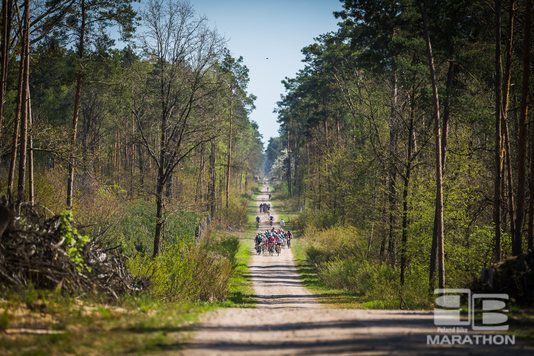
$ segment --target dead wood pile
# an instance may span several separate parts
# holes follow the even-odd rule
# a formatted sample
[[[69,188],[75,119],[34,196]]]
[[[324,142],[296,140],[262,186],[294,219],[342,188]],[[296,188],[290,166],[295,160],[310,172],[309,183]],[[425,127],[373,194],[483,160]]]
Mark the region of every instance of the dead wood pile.
[[[488,269],[483,269],[481,279],[477,281],[471,286],[471,291],[476,292],[506,293],[512,302],[522,305],[534,305],[534,250],[529,250],[517,256],[512,257],[497,263]]]
[[[136,278],[129,274],[125,266],[126,257],[114,252],[114,248],[103,248],[98,238],[91,240],[82,247],[80,254],[86,264],[81,268],[65,250],[70,246],[65,246],[65,239],[62,235],[61,218],[57,215],[46,220],[39,216],[34,209],[21,205],[21,213],[19,217],[11,207],[7,207],[0,204],[0,284],[19,286],[27,286],[30,282],[37,289],[63,289],[73,293],[81,291],[87,294],[97,294],[117,298],[121,295],[139,291],[148,285],[148,281]]]

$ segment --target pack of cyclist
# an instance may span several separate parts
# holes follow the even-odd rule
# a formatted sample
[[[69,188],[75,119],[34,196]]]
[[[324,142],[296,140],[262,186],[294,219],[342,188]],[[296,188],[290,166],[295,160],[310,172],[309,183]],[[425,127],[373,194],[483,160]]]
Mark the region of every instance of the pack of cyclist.
[[[286,247],[290,248],[291,244],[292,235],[291,231],[287,231],[287,232],[282,229],[275,229],[274,227],[264,232],[258,232],[254,239],[255,245],[255,251],[259,254],[264,253],[264,254],[268,253],[272,256],[275,252],[279,255],[282,249]]]
[[[284,231],[285,223],[282,218],[280,221],[280,228],[277,229],[273,227],[263,232],[258,231],[258,232],[254,239],[255,245],[255,250],[258,254],[265,253],[273,254],[276,253],[280,254],[281,250],[286,247],[290,248],[291,244],[292,235],[291,231]],[[259,214],[264,213],[268,214],[268,218],[271,227],[275,219],[273,215],[271,215],[271,203],[261,203],[259,206],[259,213],[255,220],[258,229],[261,221]],[[269,201],[271,198],[271,193],[269,193]]]
[[[262,213],[266,213],[270,215],[271,204],[269,203],[261,203],[259,206],[259,212]]]

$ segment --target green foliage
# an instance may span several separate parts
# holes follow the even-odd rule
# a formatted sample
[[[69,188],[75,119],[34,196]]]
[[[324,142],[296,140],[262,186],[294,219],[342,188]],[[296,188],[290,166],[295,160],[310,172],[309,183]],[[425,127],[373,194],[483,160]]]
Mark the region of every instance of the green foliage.
[[[409,308],[420,308],[428,305],[428,297],[420,291],[427,288],[427,270],[412,265],[408,271],[404,286],[401,288],[399,280],[399,270],[386,263],[367,255],[367,240],[362,237],[356,228],[348,226],[343,226],[319,231],[307,229],[305,240],[305,252],[308,260],[316,267],[318,276],[322,283],[332,289],[349,291],[354,294],[368,307],[383,309],[392,307],[399,308],[399,303],[406,302]]]
[[[229,235],[220,229],[216,229],[215,232],[211,233],[215,236],[208,238],[205,244],[207,249],[216,253],[223,256],[231,262],[232,266],[235,266],[236,262],[236,255],[240,246],[239,237]]]
[[[6,305],[1,315],[0,316],[0,331],[2,331],[8,329],[11,321],[11,317],[9,313],[9,310]]]
[[[129,256],[133,256],[137,252],[149,255],[152,254],[155,229],[156,206],[153,202],[146,200],[140,199],[135,201],[126,209],[122,217],[118,220],[110,233],[109,239],[121,243],[121,251]],[[163,227],[162,242],[162,248],[183,239],[192,240],[195,235],[195,229],[200,216],[193,212],[177,209],[167,213]]]
[[[247,212],[248,200],[238,196],[230,195],[229,208],[224,207],[220,209],[219,216],[227,221],[228,225],[235,227],[240,227],[245,225],[248,221]]]
[[[336,258],[319,266],[318,275],[322,282],[331,288],[344,290],[348,290],[358,296],[360,301],[365,302],[379,302],[383,305],[390,305],[396,303],[398,308],[399,298],[399,283],[398,271],[395,271],[390,265],[376,261],[364,260],[359,261],[355,258],[346,259]],[[409,307],[420,307],[422,302],[405,298],[408,302]],[[423,305],[427,303],[423,299]]]
[[[176,346],[178,340],[182,343],[188,333],[198,322],[198,315],[202,312],[211,310],[213,306],[207,305],[200,306],[180,303],[163,303],[144,292],[134,295],[122,296],[112,304],[99,302],[98,297],[90,295],[73,296],[59,291],[31,291],[38,299],[30,298],[26,289],[6,289],[0,285],[0,327],[17,329],[21,328],[44,329],[58,331],[62,334],[46,335],[19,334],[14,337],[0,337],[0,348],[2,355],[91,355],[148,354],[159,353],[163,348],[170,349]],[[38,306],[47,305],[43,313],[37,309],[33,311],[26,309],[26,302],[34,303]]]
[[[315,231],[329,228],[335,225],[339,222],[339,216],[335,214],[335,210],[325,209],[320,210],[311,210],[299,215],[294,222],[294,228],[301,231]]]
[[[272,186],[272,193],[275,194],[276,194],[277,199],[284,199],[288,198],[289,195],[287,182],[283,181],[284,182],[279,182],[276,186]]]
[[[328,262],[332,260],[348,258],[349,257],[355,257],[361,261],[365,256],[365,241],[359,235],[355,227],[345,226],[347,227],[335,227],[331,229],[319,231],[308,229],[305,233],[308,238],[309,245],[307,251],[308,256],[311,262],[315,264],[320,264]]]
[[[73,219],[71,210],[66,210],[60,214],[60,224],[61,238],[64,239],[63,246],[66,252],[72,259],[76,263],[78,272],[84,269],[88,270],[90,273],[91,268],[86,265],[84,260],[80,253],[84,246],[89,240],[89,236],[83,236],[79,234],[76,228],[72,227],[72,219]]]
[[[129,261],[129,270],[135,276],[142,277],[151,276],[151,294],[159,300],[167,302],[185,302],[222,301],[226,297],[228,282],[233,272],[232,262],[226,257],[212,250],[205,244],[195,244],[185,239],[167,246],[155,259],[149,256],[138,253]],[[216,245],[233,260],[236,253],[230,247],[234,244],[222,242]]]

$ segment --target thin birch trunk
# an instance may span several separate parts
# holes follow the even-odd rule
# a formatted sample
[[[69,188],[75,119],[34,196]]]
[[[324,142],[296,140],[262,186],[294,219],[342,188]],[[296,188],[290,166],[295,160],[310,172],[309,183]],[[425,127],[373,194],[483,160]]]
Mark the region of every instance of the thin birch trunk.
[[[436,185],[437,229],[437,242],[438,278],[438,284],[439,288],[445,288],[444,246],[443,211],[443,184],[442,165],[441,148],[442,144],[441,139],[441,124],[439,106],[439,98],[432,50],[427,21],[427,1],[424,0],[423,5],[418,0],[418,5],[422,14],[423,22],[423,32],[427,49],[428,62],[432,86],[434,113],[434,123],[436,146]]]
[[[521,254],[522,246],[522,233],[524,218],[524,210],[526,178],[526,150],[528,107],[528,98],[530,74],[530,51],[531,29],[531,0],[526,0],[525,7],[524,53],[523,62],[523,77],[519,129],[518,160],[518,179],[517,200],[516,219],[515,240],[512,241],[512,249],[513,255],[517,255]]]

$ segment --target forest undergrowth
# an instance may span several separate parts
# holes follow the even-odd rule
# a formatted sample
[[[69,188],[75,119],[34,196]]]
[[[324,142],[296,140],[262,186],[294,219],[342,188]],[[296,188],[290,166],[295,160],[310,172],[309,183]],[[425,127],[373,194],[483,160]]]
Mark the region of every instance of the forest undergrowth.
[[[296,266],[304,286],[314,292],[321,303],[333,308],[352,308],[429,310],[433,308],[434,296],[428,288],[428,264],[426,260],[414,258],[408,267],[403,284],[400,283],[400,269],[380,255],[380,250],[369,242],[369,232],[350,225],[332,224],[327,212],[318,210],[299,211],[300,205],[297,199],[288,196],[286,184],[282,184],[273,188],[273,198],[279,211],[292,218],[288,228],[293,230],[295,238],[292,248]],[[448,262],[449,266],[461,266],[462,268],[451,269],[448,288],[469,288],[478,280],[480,269],[485,266],[481,261],[488,247],[484,242],[484,233],[480,233],[471,235],[471,248],[458,254],[450,254]],[[522,314],[532,314],[527,308],[513,307]],[[413,245],[409,255],[415,257],[417,246]]]
[[[101,215],[103,220],[95,219],[95,211],[81,205],[75,212],[82,219],[74,217],[75,223],[83,234],[87,234],[90,241],[97,229],[93,226],[84,227],[80,222],[95,221],[100,224],[99,229],[104,232],[106,244],[114,247],[113,252],[126,256],[128,272],[135,277],[150,281],[149,286],[140,291],[127,293],[116,298],[100,293],[89,293],[72,290],[60,285],[52,289],[39,289],[32,287],[31,278],[26,286],[13,286],[3,285],[0,289],[0,354],[14,355],[116,354],[120,353],[141,354],[156,352],[168,355],[180,350],[202,313],[220,307],[254,307],[252,285],[247,273],[250,250],[240,239],[253,226],[248,221],[247,210],[255,206],[247,201],[253,198],[254,190],[240,195],[234,192],[230,207],[221,211],[221,219],[214,221],[209,232],[195,244],[195,229],[200,217],[192,211],[176,209],[167,215],[161,250],[156,258],[152,258],[153,215],[154,205],[148,200],[122,200],[120,192],[108,192],[105,203],[98,206],[102,212],[108,209],[110,213]]]

